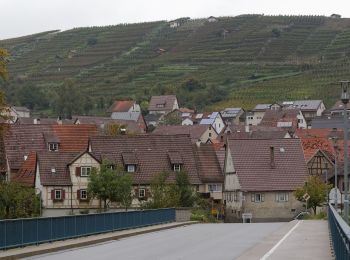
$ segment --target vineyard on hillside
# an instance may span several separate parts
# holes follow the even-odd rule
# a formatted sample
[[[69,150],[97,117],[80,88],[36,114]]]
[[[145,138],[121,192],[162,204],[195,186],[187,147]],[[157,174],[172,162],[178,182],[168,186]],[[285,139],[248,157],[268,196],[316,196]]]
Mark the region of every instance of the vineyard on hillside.
[[[140,102],[149,100],[150,95],[172,93],[177,94],[182,105],[198,109],[219,108],[231,106],[242,106],[249,109],[257,102],[276,102],[287,99],[321,98],[330,106],[338,96],[337,80],[350,78],[350,19],[337,19],[321,16],[279,16],[243,15],[234,17],[219,17],[217,22],[210,22],[206,19],[195,19],[183,18],[179,19],[180,26],[174,28],[166,21],[98,27],[78,28],[66,31],[50,31],[22,37],[0,41],[0,47],[5,48],[10,52],[9,82],[0,82],[1,88],[6,92],[8,99],[12,104],[29,106],[37,112],[52,115],[55,97],[59,94],[60,86],[70,79],[92,106],[86,113],[98,113],[104,111],[115,98],[134,98]],[[28,94],[32,100],[28,102]]]

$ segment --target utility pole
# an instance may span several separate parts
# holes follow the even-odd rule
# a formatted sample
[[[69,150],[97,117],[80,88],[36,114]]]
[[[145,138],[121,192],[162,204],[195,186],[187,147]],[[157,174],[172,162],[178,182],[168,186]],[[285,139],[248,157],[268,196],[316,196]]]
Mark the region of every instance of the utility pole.
[[[348,190],[349,186],[348,177],[348,127],[347,123],[348,119],[347,110],[347,105],[349,101],[349,89],[348,91],[350,81],[348,80],[342,80],[344,81],[340,81],[342,92],[341,96],[341,100],[344,106],[344,128],[343,126],[344,132],[344,187],[344,213],[343,217],[345,222],[348,224],[349,222],[348,216],[349,214],[349,209]]]

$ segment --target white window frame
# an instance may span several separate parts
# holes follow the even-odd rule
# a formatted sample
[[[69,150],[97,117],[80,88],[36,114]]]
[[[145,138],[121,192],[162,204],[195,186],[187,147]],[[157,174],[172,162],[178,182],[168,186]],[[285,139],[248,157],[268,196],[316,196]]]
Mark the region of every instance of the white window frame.
[[[87,190],[85,189],[81,189],[80,192],[80,200],[87,200],[88,198],[87,194]],[[83,197],[84,192],[85,194]]]
[[[55,194],[54,199],[55,200],[61,200],[62,198],[62,190],[58,189],[55,189],[54,192],[54,196]],[[57,196],[58,195],[60,196]]]
[[[132,164],[128,165],[127,166],[127,172],[128,172],[132,173],[136,171],[136,166]]]
[[[146,195],[146,190],[143,188],[142,188],[138,190],[138,197],[140,198],[144,198]]]
[[[164,108],[165,106],[165,104],[156,104],[156,107],[159,108]]]
[[[49,143],[49,151],[58,151],[58,143]]]
[[[262,193],[253,193],[252,196],[252,202],[259,203],[265,202],[264,201],[264,194]]]
[[[181,164],[173,164],[173,170],[176,172],[180,172],[181,170]]]
[[[288,193],[277,193],[276,196],[276,201],[279,202],[288,202]]]
[[[91,173],[92,167],[90,166],[82,166],[81,168],[81,172],[80,176],[83,177],[88,177]]]
[[[211,192],[222,192],[222,184],[208,184],[208,191]],[[231,197],[231,194],[230,195]]]

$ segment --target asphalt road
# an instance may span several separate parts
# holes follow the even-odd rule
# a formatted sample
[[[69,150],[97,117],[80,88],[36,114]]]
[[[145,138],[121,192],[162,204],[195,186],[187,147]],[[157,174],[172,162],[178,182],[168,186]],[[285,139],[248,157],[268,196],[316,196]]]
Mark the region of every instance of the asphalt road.
[[[193,260],[198,259],[203,260],[208,259],[223,260],[228,259],[232,260],[260,242],[266,237],[281,227],[285,223],[254,223],[250,224],[200,224],[182,227],[140,235],[96,245],[92,246],[43,255],[34,257],[29,259],[53,259],[66,260],[75,259],[79,260],[86,259],[96,259],[100,260],[107,259],[140,260],[144,259],[151,260],[173,259],[180,260],[189,259]]]

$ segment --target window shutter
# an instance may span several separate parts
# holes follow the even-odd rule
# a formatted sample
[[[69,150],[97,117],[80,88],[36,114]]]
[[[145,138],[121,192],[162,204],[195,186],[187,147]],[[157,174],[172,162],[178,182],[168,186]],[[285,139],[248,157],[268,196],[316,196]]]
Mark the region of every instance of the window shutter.
[[[261,197],[261,201],[264,202],[264,194],[262,192]]]
[[[54,200],[55,200],[55,190],[51,190],[51,199]]]
[[[62,193],[62,197],[61,195],[62,200],[65,200],[65,190],[63,189],[61,191]]]
[[[253,192],[251,195],[251,201],[254,202],[255,202],[255,194]]]
[[[289,195],[290,194],[286,193],[286,201],[289,201]]]
[[[80,200],[81,196],[81,190],[77,190],[77,199]]]
[[[80,177],[81,175],[81,167],[77,167],[75,168],[76,174],[76,176]]]
[[[150,197],[151,193],[150,195],[150,190],[149,189],[145,189],[145,196],[146,198]]]
[[[137,187],[135,190],[135,195],[138,199],[139,195],[139,189]]]
[[[275,196],[275,201],[278,202],[279,201],[278,197],[278,193],[276,193]]]

